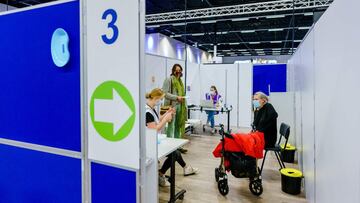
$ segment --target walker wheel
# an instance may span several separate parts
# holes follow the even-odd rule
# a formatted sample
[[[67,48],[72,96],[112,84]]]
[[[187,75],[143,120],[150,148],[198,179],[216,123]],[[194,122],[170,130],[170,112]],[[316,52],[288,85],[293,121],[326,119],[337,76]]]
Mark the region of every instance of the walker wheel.
[[[219,168],[215,168],[215,179],[217,183],[219,180],[220,173]]]
[[[184,194],[183,194],[179,196],[179,200],[183,200],[184,198]]]
[[[226,196],[229,192],[229,188],[228,184],[227,179],[221,179],[223,180],[219,180],[218,183],[218,189],[221,195]]]
[[[253,181],[252,180],[249,184],[249,188],[252,194],[257,195],[255,196],[260,196],[263,192],[263,187],[261,181],[257,180]]]

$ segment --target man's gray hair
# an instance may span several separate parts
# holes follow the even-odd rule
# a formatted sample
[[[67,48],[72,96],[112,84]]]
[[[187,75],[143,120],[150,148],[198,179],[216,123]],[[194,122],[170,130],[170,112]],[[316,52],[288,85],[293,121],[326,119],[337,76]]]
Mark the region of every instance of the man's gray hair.
[[[261,98],[259,99],[264,99],[267,103],[269,100],[268,96],[264,93],[260,91],[258,92],[257,92],[253,95],[257,95]]]

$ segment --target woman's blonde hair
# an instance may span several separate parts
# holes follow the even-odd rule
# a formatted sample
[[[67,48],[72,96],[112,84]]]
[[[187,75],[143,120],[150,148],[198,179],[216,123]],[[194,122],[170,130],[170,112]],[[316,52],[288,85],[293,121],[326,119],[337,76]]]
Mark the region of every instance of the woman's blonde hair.
[[[154,89],[148,93],[146,95],[146,99],[157,99],[162,98],[166,95],[165,94],[163,90],[159,88],[156,88]]]
[[[260,99],[262,99],[266,101],[267,103],[269,100],[269,99],[267,95],[265,93],[261,92],[257,92],[253,95],[258,95]]]

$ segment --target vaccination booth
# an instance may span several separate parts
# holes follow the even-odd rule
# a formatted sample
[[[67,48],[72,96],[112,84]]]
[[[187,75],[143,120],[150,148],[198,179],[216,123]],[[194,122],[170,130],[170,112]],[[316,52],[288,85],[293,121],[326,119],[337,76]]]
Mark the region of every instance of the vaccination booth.
[[[252,119],[252,94],[256,91],[267,91],[274,100],[285,103],[283,94],[276,95],[272,92],[286,92],[286,65],[271,67],[281,72],[281,78],[272,78],[267,71],[271,70],[248,63],[223,64],[197,63],[144,53],[145,21],[144,1],[98,1],[62,0],[51,3],[0,13],[0,50],[2,54],[0,73],[2,77],[0,95],[2,102],[0,109],[0,165],[5,166],[0,168],[0,191],[1,201],[8,202],[106,202],[158,202],[157,162],[187,142],[176,142],[170,139],[160,143],[156,132],[145,129],[145,93],[155,87],[162,87],[163,80],[170,75],[172,66],[176,63],[185,67],[184,81],[189,105],[199,105],[212,85],[216,85],[223,98],[223,105],[231,108],[231,117],[224,114],[217,115],[217,123],[223,123],[235,128],[250,127]],[[192,111],[189,117],[206,122],[206,114],[199,111]],[[184,192],[177,198],[172,190],[169,199],[184,198]],[[266,81],[262,85],[256,81]],[[284,108],[280,104],[278,109]]]

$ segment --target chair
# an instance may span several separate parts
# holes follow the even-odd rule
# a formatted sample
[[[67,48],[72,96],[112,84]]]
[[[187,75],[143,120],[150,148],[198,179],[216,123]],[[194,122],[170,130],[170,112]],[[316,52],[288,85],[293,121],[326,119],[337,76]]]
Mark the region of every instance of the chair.
[[[288,146],[287,145],[290,133],[290,126],[284,123],[281,123],[280,130],[279,129],[280,137],[278,143],[272,148],[265,148],[265,154],[263,159],[262,164],[260,171],[260,175],[262,173],[264,164],[266,159],[267,154],[269,151],[273,151],[281,168],[280,169],[286,168],[286,167],[282,159],[281,152],[283,150],[280,145],[283,136],[285,140],[285,144],[284,147]]]

